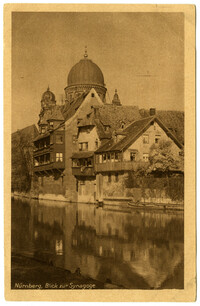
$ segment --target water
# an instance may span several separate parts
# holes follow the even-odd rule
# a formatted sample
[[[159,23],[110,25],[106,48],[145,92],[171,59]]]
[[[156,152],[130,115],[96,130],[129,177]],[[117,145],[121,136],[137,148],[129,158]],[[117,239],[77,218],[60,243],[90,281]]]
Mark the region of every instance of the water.
[[[66,269],[73,272],[79,267],[83,275],[104,282],[111,282],[124,288],[142,289],[183,288],[184,239],[184,223],[183,212],[173,212],[136,210],[128,207],[121,208],[113,207],[96,208],[95,205],[74,203],[62,203],[46,201],[12,199],[12,252],[42,260],[52,265]]]

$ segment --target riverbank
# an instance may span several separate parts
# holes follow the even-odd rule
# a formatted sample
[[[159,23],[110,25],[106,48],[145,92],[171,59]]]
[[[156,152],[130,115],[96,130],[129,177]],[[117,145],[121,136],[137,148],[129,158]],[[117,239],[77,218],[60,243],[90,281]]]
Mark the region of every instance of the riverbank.
[[[130,197],[124,198],[126,197],[108,197],[99,202],[97,201],[96,203],[92,202],[85,203],[81,202],[78,203],[85,204],[92,204],[100,206],[113,206],[133,208],[150,209],[173,210],[171,211],[176,210],[183,211],[184,209],[184,204],[182,203],[169,203],[154,201],[156,202],[140,202],[134,203]],[[65,197],[61,195],[47,194],[37,196],[37,195],[29,193],[22,193],[14,192],[10,195],[15,198],[27,198],[28,200],[35,199],[41,201],[51,201],[71,203],[73,202],[68,201]]]
[[[71,271],[56,267],[37,260],[33,258],[31,258],[17,254],[12,254],[11,259],[11,289],[47,289],[97,289],[101,289],[105,288],[103,283],[99,281],[92,279],[88,277],[83,277],[80,270],[78,269],[75,271]]]

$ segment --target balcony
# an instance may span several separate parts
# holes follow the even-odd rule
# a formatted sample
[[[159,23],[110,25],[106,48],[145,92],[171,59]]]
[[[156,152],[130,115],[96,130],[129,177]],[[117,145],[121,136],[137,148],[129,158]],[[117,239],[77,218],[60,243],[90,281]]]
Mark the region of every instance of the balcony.
[[[53,151],[53,144],[40,148],[38,148],[34,149],[33,156],[34,154],[34,158],[35,157],[45,154],[49,153]]]
[[[50,162],[52,163],[39,164],[38,166],[34,166],[34,171],[35,173],[38,172],[52,171],[55,170],[61,171],[61,170],[65,169],[65,167],[64,162]]]
[[[124,171],[133,171],[137,170],[138,166],[141,166],[148,167],[148,162],[144,162],[126,161],[119,161],[117,162],[111,162],[101,163],[95,164],[95,172],[101,172]]]
[[[75,176],[95,176],[94,169],[94,167],[90,166],[79,166],[81,167],[75,166],[77,167],[72,167],[72,174]]]

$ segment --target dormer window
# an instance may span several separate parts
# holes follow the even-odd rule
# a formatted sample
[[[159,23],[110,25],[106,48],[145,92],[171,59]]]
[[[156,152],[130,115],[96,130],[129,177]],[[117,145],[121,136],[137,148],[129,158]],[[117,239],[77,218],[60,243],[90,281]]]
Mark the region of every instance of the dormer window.
[[[155,143],[158,143],[161,137],[160,135],[156,135],[155,138]]]
[[[94,93],[91,93],[91,97],[95,97]]]
[[[49,121],[51,122],[49,123],[51,128],[53,128],[53,124],[54,126],[53,121]]]
[[[125,123],[123,122],[121,122],[121,129],[124,129],[125,125]]]
[[[104,129],[107,133],[109,130],[109,126],[104,126]]]
[[[143,135],[143,142],[144,144],[148,144],[149,142],[149,135]]]
[[[44,127],[41,128],[41,132],[43,135],[46,131],[46,128]]]

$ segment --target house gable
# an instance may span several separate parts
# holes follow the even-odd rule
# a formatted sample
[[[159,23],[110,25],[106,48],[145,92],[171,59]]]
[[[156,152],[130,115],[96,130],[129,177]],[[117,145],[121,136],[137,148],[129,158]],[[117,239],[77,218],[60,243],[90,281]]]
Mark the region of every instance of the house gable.
[[[73,116],[66,121],[65,124],[66,127],[70,126],[70,125],[73,121],[79,119],[77,118],[82,118],[86,116],[90,111],[91,113],[91,107],[94,106],[102,106],[103,104],[103,103],[99,96],[95,90],[96,89],[92,88],[79,107],[78,107]]]
[[[151,146],[157,142],[154,141],[158,140],[159,141],[161,139],[167,141],[171,141],[172,145],[171,149],[174,154],[178,156],[180,151],[180,147],[175,143],[158,123],[155,119],[154,123],[144,130],[142,132],[140,136],[135,140],[125,149],[124,148],[123,159],[126,160],[130,160],[130,156],[134,151],[136,154],[136,161],[143,160],[145,156],[148,156],[150,151]]]
[[[162,122],[155,116],[150,116],[152,117],[145,118],[135,121],[127,126],[123,133],[126,136],[121,139],[121,140],[116,142],[113,138],[107,142],[102,147],[98,149],[98,152],[115,151],[124,151],[130,147],[142,134],[146,132],[148,128],[156,122],[167,136],[180,148],[178,149],[182,149],[183,147],[181,143],[178,140]]]

